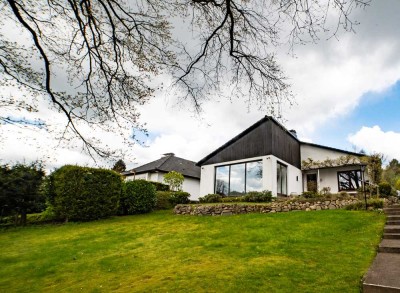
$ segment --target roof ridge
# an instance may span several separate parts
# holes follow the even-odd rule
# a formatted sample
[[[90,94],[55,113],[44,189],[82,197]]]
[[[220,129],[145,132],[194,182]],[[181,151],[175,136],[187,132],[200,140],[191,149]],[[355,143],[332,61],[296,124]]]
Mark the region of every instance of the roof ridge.
[[[161,169],[161,166],[165,164],[172,156],[165,156],[165,157],[158,159],[162,161],[162,163],[160,165],[156,166],[156,169]]]

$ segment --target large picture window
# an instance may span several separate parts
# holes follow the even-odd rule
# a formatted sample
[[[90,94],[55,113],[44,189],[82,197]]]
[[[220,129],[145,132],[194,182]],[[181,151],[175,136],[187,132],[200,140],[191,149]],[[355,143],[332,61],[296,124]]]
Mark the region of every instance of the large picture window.
[[[227,196],[239,196],[244,194],[250,191],[262,191],[262,178],[263,174],[262,161],[256,161],[254,162],[249,162],[216,167],[215,180],[215,193]]]
[[[284,165],[278,162],[277,165],[277,194],[280,195],[287,195],[287,166]]]
[[[352,170],[350,171],[342,171],[338,172],[338,183],[339,191],[354,191],[361,187],[362,186],[362,182],[361,171],[359,170]]]

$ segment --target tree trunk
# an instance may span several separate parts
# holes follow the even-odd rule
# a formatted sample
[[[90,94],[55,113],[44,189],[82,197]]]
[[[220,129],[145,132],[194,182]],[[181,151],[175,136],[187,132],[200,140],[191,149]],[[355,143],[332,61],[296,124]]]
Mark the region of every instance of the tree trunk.
[[[26,225],[27,216],[26,211],[21,211],[21,219],[20,224],[24,226]]]

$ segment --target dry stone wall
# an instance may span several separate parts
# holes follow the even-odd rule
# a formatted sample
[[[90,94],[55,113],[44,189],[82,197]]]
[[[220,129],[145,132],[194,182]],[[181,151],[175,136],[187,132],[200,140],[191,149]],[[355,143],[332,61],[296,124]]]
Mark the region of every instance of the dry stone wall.
[[[303,202],[290,201],[282,202],[277,202],[262,204],[223,204],[225,203],[217,204],[184,205],[177,205],[174,209],[174,213],[180,215],[196,215],[203,216],[208,215],[212,216],[229,215],[252,213],[271,213],[295,211],[310,211],[339,209],[344,207],[347,205],[358,202],[358,199],[346,199],[344,200],[328,200],[312,202],[307,201]]]

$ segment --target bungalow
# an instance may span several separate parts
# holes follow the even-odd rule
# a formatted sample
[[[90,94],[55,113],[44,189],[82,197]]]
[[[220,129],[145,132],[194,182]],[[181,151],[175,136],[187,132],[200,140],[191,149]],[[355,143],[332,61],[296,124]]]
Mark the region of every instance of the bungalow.
[[[329,191],[333,193],[342,191],[354,192],[362,186],[363,166],[360,160],[363,154],[338,149],[300,141],[294,130],[288,130],[276,120],[269,116],[265,117],[208,155],[197,163],[201,168],[200,196],[212,193],[216,193],[231,196],[239,195],[251,191],[271,190],[274,196],[298,195],[305,191]]]
[[[196,166],[196,163],[192,161],[177,157],[172,153],[166,153],[159,159],[135,168],[129,171],[123,173],[126,181],[130,180],[141,179],[163,183],[164,175],[171,171],[175,171],[180,173],[184,176],[184,180],[182,190],[191,194],[191,198],[189,199],[195,200],[199,198],[200,175],[200,167]]]

